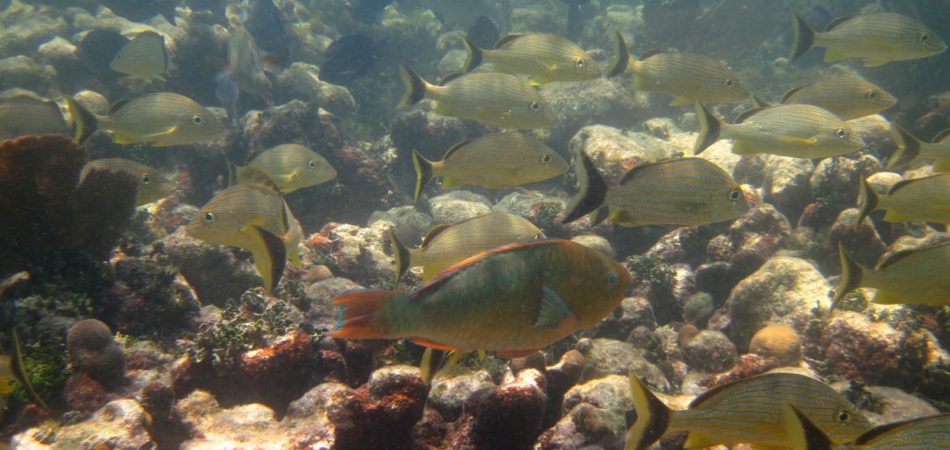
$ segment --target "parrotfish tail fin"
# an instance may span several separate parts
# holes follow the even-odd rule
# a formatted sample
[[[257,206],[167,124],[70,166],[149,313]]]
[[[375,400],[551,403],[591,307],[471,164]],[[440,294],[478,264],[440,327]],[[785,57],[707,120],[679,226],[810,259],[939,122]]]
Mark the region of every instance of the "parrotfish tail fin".
[[[662,437],[668,428],[671,418],[671,410],[655,396],[640,380],[636,375],[630,374],[630,382],[634,405],[637,415],[636,421],[627,432],[625,450],[638,450],[647,448]]]
[[[629,64],[630,56],[628,48],[620,32],[616,32],[615,36],[613,53],[615,58],[606,72],[606,76],[608,78],[617,76],[625,72]]]
[[[254,243],[250,249],[255,267],[263,281],[263,286],[267,294],[271,295],[279,282],[286,264],[287,256],[287,251],[284,241],[279,237],[270,232],[255,225],[250,225],[250,232],[254,235],[252,239]]]
[[[423,99],[428,88],[428,83],[404,63],[400,63],[400,76],[403,82],[405,89],[405,93],[398,106],[400,108],[414,105]]]
[[[863,176],[860,181],[858,200],[858,215],[854,224],[854,228],[857,229],[868,215],[871,212],[877,209],[880,198],[877,192],[870,188]]]
[[[416,174],[416,183],[414,193],[414,202],[418,202],[422,190],[433,177],[433,163],[425,158],[415,150],[413,150],[412,155],[413,164]]]
[[[788,438],[788,444],[792,450],[831,450],[835,448],[833,443],[827,435],[819,428],[803,413],[798,408],[786,402],[783,406],[783,418],[785,431]]]
[[[66,96],[65,99],[69,110],[72,115],[74,122],[74,139],[76,143],[82,145],[88,137],[92,135],[98,128],[98,119],[94,114],[80,104],[71,96]]]
[[[576,174],[579,186],[579,190],[570,201],[566,209],[567,213],[562,220],[564,224],[572,222],[598,208],[603,204],[608,188],[607,184],[587,155],[582,151],[577,155],[576,164]]]
[[[448,353],[447,351],[430,347],[426,347],[420,363],[420,370],[421,376],[426,383],[429,385],[434,377],[442,367]]]
[[[463,43],[467,54],[464,66],[464,72],[469,72],[480,66],[483,61],[483,50],[471,42],[466,35],[463,39]]]
[[[835,294],[829,312],[829,318],[833,311],[844,297],[848,293],[859,287],[863,276],[864,269],[856,262],[852,258],[847,252],[840,242],[838,247],[841,267],[842,272],[840,281],[835,290]]]
[[[809,25],[796,13],[793,18],[793,42],[790,53],[789,60],[793,61],[801,56],[809,50],[814,45],[815,30]]]
[[[902,127],[896,124],[892,124],[891,128],[894,140],[897,145],[897,149],[887,163],[887,168],[892,168],[905,166],[915,160],[919,155],[921,142]]]
[[[399,281],[402,277],[408,268],[410,263],[410,253],[408,248],[399,241],[394,230],[390,229],[388,233],[392,248],[395,260],[396,272],[394,283],[394,288],[398,285]]]
[[[378,339],[384,337],[382,333],[373,323],[376,313],[390,301],[401,294],[397,291],[358,289],[345,292],[333,299],[333,303],[340,306],[341,310],[338,320],[337,329],[329,333],[328,336],[352,339]]]
[[[711,145],[720,139],[722,126],[722,122],[716,117],[712,113],[704,104],[695,101],[696,114],[700,125],[700,131],[694,144],[694,154],[700,154]]]

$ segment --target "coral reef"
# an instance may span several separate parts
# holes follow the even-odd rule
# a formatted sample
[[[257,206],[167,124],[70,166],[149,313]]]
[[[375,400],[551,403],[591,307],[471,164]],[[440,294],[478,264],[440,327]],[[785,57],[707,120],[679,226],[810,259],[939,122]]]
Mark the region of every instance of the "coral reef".
[[[77,371],[84,373],[104,384],[113,384],[120,383],[124,375],[124,355],[122,350],[113,339],[112,333],[107,325],[96,319],[88,319],[78,321],[70,327],[66,342],[71,362]]]

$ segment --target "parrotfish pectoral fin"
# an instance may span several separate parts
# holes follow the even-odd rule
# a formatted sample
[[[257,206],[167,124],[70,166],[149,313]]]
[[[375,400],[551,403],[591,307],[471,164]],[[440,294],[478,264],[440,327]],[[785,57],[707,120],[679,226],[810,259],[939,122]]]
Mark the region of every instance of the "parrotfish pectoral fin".
[[[562,320],[573,316],[573,314],[567,307],[562,297],[550,287],[543,286],[541,296],[541,303],[538,317],[533,326],[537,328],[554,328],[558,327]]]
[[[243,228],[240,232],[250,235],[252,244],[250,249],[255,267],[262,279],[265,292],[270,296],[278,283],[282,275],[287,260],[286,246],[281,238],[255,225],[249,225]]]
[[[328,336],[355,339],[374,339],[385,338],[381,330],[377,328],[378,321],[374,321],[376,313],[390,301],[399,297],[402,293],[398,291],[359,289],[348,291],[334,298],[332,303],[341,306],[341,311],[338,323],[338,327],[335,331],[328,333]]]

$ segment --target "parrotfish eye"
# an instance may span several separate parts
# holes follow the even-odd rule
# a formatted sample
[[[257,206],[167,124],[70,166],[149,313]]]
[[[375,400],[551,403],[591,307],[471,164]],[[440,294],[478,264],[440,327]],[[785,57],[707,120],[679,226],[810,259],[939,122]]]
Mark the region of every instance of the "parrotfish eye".
[[[607,282],[608,288],[611,288],[616,284],[617,280],[617,275],[613,273],[608,273],[607,278]]]
[[[147,174],[143,176],[142,179],[143,184],[149,184],[151,180],[149,176]]]
[[[735,82],[731,79],[727,79],[724,81],[724,85],[727,87],[733,87],[734,83]]]
[[[314,169],[318,166],[317,165],[316,161],[311,159],[311,160],[308,161],[308,167],[312,169]]]
[[[577,59],[576,62],[576,66],[579,68],[584,68],[586,64],[584,60],[582,59]]]
[[[868,90],[865,95],[866,99],[871,100],[875,99],[876,95],[875,91],[873,90]]]
[[[847,131],[843,128],[839,128],[835,130],[835,134],[838,138],[843,140],[847,139],[848,135]]]
[[[214,213],[210,212],[206,212],[204,216],[205,222],[207,223],[211,223],[215,220],[215,216]]]
[[[834,418],[837,423],[845,423],[849,421],[851,417],[850,413],[845,410],[841,410],[836,413]]]
[[[531,102],[530,106],[531,110],[536,112],[540,110],[540,104],[537,102]]]
[[[741,191],[737,189],[730,191],[729,195],[729,199],[732,201],[736,201],[740,198],[741,194]]]
[[[199,125],[203,123],[203,118],[201,117],[202,116],[197,114],[193,116],[192,120],[194,124]]]

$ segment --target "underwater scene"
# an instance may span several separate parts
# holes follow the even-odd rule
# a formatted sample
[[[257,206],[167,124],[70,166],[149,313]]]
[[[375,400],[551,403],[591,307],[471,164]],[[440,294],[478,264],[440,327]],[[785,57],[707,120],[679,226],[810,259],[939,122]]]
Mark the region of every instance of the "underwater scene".
[[[0,0],[0,450],[323,449],[327,450],[950,449],[950,4],[945,0]]]

